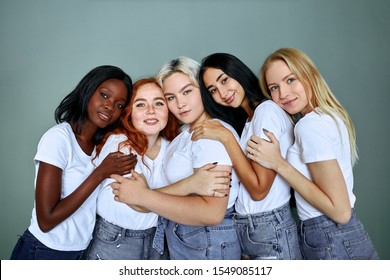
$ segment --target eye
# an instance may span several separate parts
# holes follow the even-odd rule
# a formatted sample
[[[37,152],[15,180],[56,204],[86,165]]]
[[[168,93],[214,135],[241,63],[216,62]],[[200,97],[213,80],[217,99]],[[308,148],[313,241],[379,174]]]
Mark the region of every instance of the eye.
[[[185,90],[183,93],[183,95],[186,95],[192,92],[192,89],[187,89],[189,90]]]
[[[210,88],[209,91],[210,94],[214,94],[216,92],[216,88]]]
[[[290,84],[296,80],[295,77],[290,77],[292,78],[287,79],[287,84]]]
[[[270,92],[275,91],[278,87],[274,85],[274,86],[269,87]]]
[[[120,109],[123,109],[124,108],[124,104],[119,103],[118,102],[116,106]]]
[[[157,101],[156,103],[155,101],[155,106],[159,106],[160,107],[161,106],[165,106],[165,103],[161,101]]]
[[[172,95],[165,95],[165,97],[168,102],[173,100],[175,97]]]
[[[106,93],[102,92],[100,92],[100,95],[105,99],[109,98],[108,97],[108,95]]]
[[[221,84],[224,84],[228,81],[229,77],[226,77],[221,80]]]
[[[135,107],[141,108],[146,106],[145,105],[145,104],[141,102],[137,103],[136,102]]]

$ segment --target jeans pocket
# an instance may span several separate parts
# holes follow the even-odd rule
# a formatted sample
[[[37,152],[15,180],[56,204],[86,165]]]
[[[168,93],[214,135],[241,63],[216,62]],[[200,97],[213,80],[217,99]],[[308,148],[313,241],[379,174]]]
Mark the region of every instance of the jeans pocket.
[[[363,260],[378,259],[378,256],[376,251],[367,233],[363,232],[365,233],[361,236],[352,240],[344,241],[344,245],[349,256],[351,260]]]
[[[115,243],[121,238],[121,234],[116,231],[111,231],[108,229],[104,227],[99,227],[96,232],[96,237],[100,240],[107,243]]]
[[[311,228],[306,228],[301,236],[301,248],[305,259],[310,259],[315,260],[319,259],[323,260],[327,260],[331,259],[331,253],[330,255],[331,247],[327,240],[328,240],[324,231],[319,227],[315,227]]]
[[[278,246],[278,242],[277,233],[276,229],[272,223],[257,223],[254,229],[247,228],[246,233],[246,240],[242,240],[247,251],[252,259],[279,259]]]

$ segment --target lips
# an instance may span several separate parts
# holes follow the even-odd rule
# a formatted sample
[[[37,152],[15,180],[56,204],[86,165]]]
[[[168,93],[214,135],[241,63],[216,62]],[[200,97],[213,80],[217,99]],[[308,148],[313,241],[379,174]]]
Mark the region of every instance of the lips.
[[[98,112],[98,114],[101,120],[105,121],[106,122],[110,121],[111,119],[111,114],[110,114],[106,112]]]
[[[229,104],[233,102],[234,100],[234,98],[235,94],[233,93],[230,97],[226,98],[225,97],[225,101],[224,99],[225,103]]]
[[[186,110],[188,111],[180,112],[179,115],[183,117],[187,116],[190,112],[190,110]]]

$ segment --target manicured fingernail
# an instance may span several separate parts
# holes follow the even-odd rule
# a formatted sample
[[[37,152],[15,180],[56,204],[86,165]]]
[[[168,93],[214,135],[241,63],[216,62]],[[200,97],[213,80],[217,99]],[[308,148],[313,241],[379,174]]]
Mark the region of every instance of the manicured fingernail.
[[[218,164],[218,162],[213,162],[214,165]]]
[[[231,186],[233,185],[229,185],[229,188],[233,187]]]
[[[262,128],[263,132],[269,132],[267,129],[263,128],[263,130]]]

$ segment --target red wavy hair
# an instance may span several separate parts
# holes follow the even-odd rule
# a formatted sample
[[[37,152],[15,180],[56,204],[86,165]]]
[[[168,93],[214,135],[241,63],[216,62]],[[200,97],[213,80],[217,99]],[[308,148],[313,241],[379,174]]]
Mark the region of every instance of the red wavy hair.
[[[133,84],[133,92],[131,96],[128,104],[122,113],[119,126],[114,130],[106,134],[103,139],[101,143],[96,147],[97,155],[99,154],[102,148],[110,135],[115,134],[124,134],[128,139],[118,144],[118,150],[124,147],[128,147],[130,151],[135,150],[143,158],[145,154],[148,147],[148,140],[146,136],[143,132],[137,130],[133,125],[131,121],[131,117],[133,110],[133,104],[138,92],[140,88],[147,84],[154,84],[160,88],[160,86],[154,78],[142,78]],[[161,136],[169,141],[171,141],[178,135],[179,131],[179,127],[178,122],[174,115],[168,110],[168,121],[166,127],[160,132],[160,136]]]

